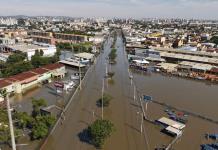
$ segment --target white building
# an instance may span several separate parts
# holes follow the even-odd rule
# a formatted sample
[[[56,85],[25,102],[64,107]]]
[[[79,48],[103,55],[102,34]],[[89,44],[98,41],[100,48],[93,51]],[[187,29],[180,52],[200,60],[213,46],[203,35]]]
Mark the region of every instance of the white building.
[[[17,19],[9,18],[0,18],[0,25],[8,25],[6,26],[14,25],[18,24],[18,23]]]
[[[57,50],[56,51],[56,46],[47,44],[38,44],[40,43],[34,44],[29,44],[24,43],[20,44],[8,45],[7,48],[11,49],[13,51],[20,51],[27,54],[27,59],[30,60],[31,60],[31,57],[34,56],[36,51],[38,50],[39,52],[42,51],[43,51],[43,56],[48,57],[54,56]]]
[[[89,40],[91,42],[97,43],[95,44],[102,43],[104,40],[104,36],[96,36],[94,37],[90,37]]]

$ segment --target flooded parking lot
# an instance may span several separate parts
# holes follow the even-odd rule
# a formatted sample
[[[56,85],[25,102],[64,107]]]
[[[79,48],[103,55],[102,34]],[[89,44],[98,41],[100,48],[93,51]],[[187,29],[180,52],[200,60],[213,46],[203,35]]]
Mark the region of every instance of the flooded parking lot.
[[[151,95],[155,101],[163,102],[175,107],[192,112],[211,118],[218,121],[218,111],[217,111],[218,100],[217,96],[218,86],[216,85],[209,84],[206,82],[181,78],[178,77],[164,76],[163,75],[154,73],[150,74],[137,73],[133,73],[135,82],[141,94]],[[188,122],[182,136],[172,148],[180,150],[186,149],[195,150],[200,149],[200,145],[204,143],[208,143],[212,142],[205,139],[205,133],[218,133],[218,125],[189,115]],[[168,117],[168,115],[163,111],[168,108],[152,103],[148,103],[148,117],[154,119],[158,119],[164,116]],[[160,129],[145,123],[145,127],[146,127],[149,134],[148,135],[151,144],[153,148],[162,145],[164,140],[156,140],[157,136],[153,136],[156,131],[160,131]],[[165,137],[165,139],[169,139],[169,137]]]

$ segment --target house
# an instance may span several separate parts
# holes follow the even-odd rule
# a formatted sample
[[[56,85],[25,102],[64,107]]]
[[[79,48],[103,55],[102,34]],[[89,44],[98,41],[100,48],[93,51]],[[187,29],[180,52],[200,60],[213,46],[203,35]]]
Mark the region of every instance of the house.
[[[75,57],[81,58],[85,60],[88,60],[89,62],[93,62],[94,60],[95,55],[90,53],[77,53],[79,54],[74,54]]]
[[[54,64],[50,64],[42,67],[42,68],[50,71],[51,73],[51,77],[58,77],[63,78],[64,77],[66,72],[65,67],[63,64],[56,63]]]
[[[51,78],[54,77],[58,77],[62,78],[64,77],[66,72],[65,70],[65,66],[61,64],[55,63],[56,64],[51,64],[25,72],[9,77],[2,80],[0,80],[0,89],[7,89],[5,90],[9,93],[23,93],[29,89],[30,89],[37,86],[41,83],[45,81],[51,81]]]
[[[41,114],[44,115],[50,115],[56,117],[54,118],[59,118],[60,114],[61,114],[62,110],[61,108],[55,105],[50,105],[50,106],[40,109]]]
[[[50,70],[42,68],[37,68],[30,71],[36,74],[38,74],[38,82],[41,83],[45,82],[46,81],[50,82],[51,81],[52,73],[51,74]]]
[[[27,55],[27,59],[30,60],[31,60],[31,57],[35,55],[36,51],[41,51],[43,52],[43,56],[50,57],[55,55],[56,51],[56,46],[47,44],[37,43],[32,44],[20,43],[21,44],[8,45],[4,45],[5,48],[11,50],[12,52],[17,51],[19,51],[25,53]]]
[[[36,74],[32,72],[28,71],[29,72],[24,72],[10,77],[5,80],[8,81],[12,83],[13,83],[14,87],[14,92],[17,93],[21,93],[31,88],[36,86],[37,84],[38,74]]]
[[[4,79],[2,80],[0,80],[0,89],[1,89],[5,88],[7,91],[8,92],[13,92],[14,91],[14,87],[12,83]],[[0,103],[2,103],[4,99],[0,93]]]

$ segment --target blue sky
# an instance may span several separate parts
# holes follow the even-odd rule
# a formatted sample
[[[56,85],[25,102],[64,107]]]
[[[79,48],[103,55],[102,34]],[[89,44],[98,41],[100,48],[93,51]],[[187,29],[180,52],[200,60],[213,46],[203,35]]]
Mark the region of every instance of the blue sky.
[[[54,16],[59,15],[77,17],[123,17],[140,18],[147,17],[182,18],[195,18],[218,19],[218,0],[0,0],[0,15],[52,15]]]

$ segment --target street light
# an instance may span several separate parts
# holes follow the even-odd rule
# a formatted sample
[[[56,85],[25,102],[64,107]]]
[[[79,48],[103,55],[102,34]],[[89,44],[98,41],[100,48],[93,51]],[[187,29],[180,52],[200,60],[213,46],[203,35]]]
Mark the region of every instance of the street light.
[[[134,103],[136,99],[136,88],[134,84]]]
[[[12,150],[16,150],[16,146],[14,132],[12,118],[11,113],[10,104],[7,92],[5,91],[7,90],[0,90],[0,95],[4,98],[4,102],[5,100],[7,105],[7,110],[9,122],[10,132],[11,136]]]
[[[103,79],[102,82],[103,80],[102,87],[102,97],[101,101],[102,105],[101,108],[102,106],[102,121],[103,119],[103,110],[104,112],[103,107],[104,107],[103,104],[104,91],[104,77]]]
[[[141,112],[137,112],[137,115],[140,115],[141,117],[140,130],[141,135],[143,131],[143,113]]]

